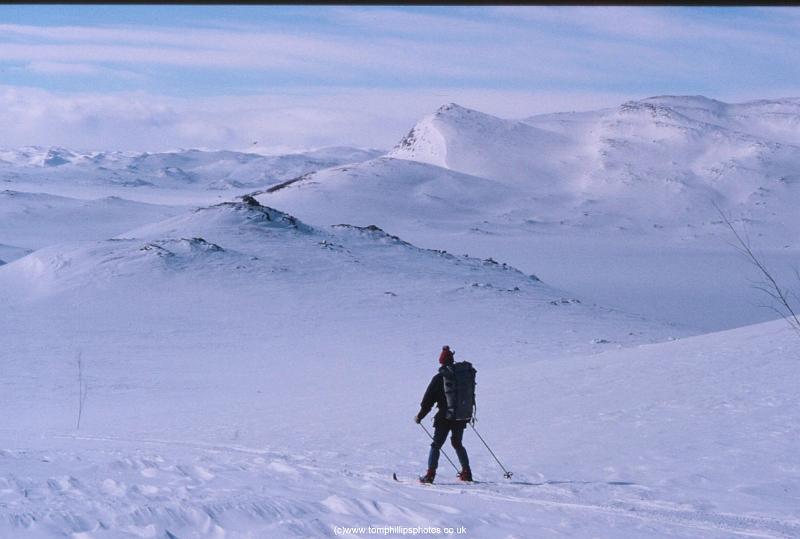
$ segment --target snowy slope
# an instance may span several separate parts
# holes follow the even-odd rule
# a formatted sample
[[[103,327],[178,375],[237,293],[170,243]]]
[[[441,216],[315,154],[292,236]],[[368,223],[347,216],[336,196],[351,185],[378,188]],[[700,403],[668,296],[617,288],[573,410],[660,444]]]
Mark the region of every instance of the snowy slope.
[[[336,526],[465,526],[469,537],[792,537],[800,533],[800,473],[795,465],[800,412],[796,391],[798,339],[781,322],[660,344],[624,348],[586,342],[590,335],[621,333],[620,328],[653,332],[654,326],[576,304],[547,302],[552,290],[509,268],[417,249],[380,231],[341,227],[322,232],[269,208],[233,203],[197,210],[111,241],[45,249],[0,269],[0,289],[12,323],[1,327],[5,358],[0,403],[10,419],[0,427],[0,535],[19,537],[332,537]],[[437,487],[393,483],[392,471],[407,479],[423,469],[428,444],[424,433],[411,421],[445,335],[458,356],[478,366],[479,430],[515,477],[507,482],[473,432],[465,438],[479,484],[459,485],[443,457]],[[79,352],[88,390],[80,431],[75,429]]]
[[[408,133],[388,155],[392,157],[428,163],[472,175],[513,183],[522,183],[532,190],[543,191],[561,190],[560,181],[565,174],[563,159],[567,156],[561,152],[571,147],[570,141],[561,135],[534,127],[523,122],[505,120],[451,103],[443,106],[433,114],[425,117]]]
[[[787,228],[781,221],[799,200],[797,169],[800,159],[800,137],[790,126],[800,124],[800,112],[794,99],[731,105],[701,97],[659,97],[625,103],[616,108],[588,113],[566,113],[529,118],[528,123],[578,140],[574,154],[584,165],[580,175],[572,179],[575,191],[600,212],[622,214],[623,207],[637,221],[655,220],[659,225],[680,228],[706,225],[715,218],[712,202],[745,216],[758,225],[777,228],[782,239],[797,239],[798,227]]]
[[[185,210],[181,207],[140,203],[111,196],[92,200],[83,200],[40,193],[32,193],[4,190],[0,194],[0,244],[7,244],[10,249],[5,251],[7,259],[0,254],[0,258],[9,261],[19,257],[32,250],[63,241],[97,239],[110,237],[133,227],[174,215]]]
[[[344,222],[361,225],[378,224],[388,227],[396,221],[434,223],[445,227],[466,217],[475,223],[504,209],[506,204],[518,191],[494,180],[463,174],[430,164],[393,158],[386,156],[357,164],[336,167],[305,175],[280,187],[252,193],[268,205],[285,208],[291,213],[305,216],[306,220],[324,225]]]
[[[245,201],[205,207],[121,235],[115,240],[50,246],[0,268],[0,292],[9,324],[1,326],[5,372],[0,402],[9,419],[1,427],[0,532],[17,537],[168,537],[332,536],[332,526],[465,526],[474,537],[543,536],[660,537],[727,537],[733,532],[790,536],[798,530],[791,492],[800,492],[796,471],[790,469],[796,436],[783,437],[795,427],[796,338],[776,324],[660,345],[635,346],[645,341],[683,335],[683,331],[577,302],[537,280],[500,264],[417,248],[378,229],[344,226],[318,230],[276,210]],[[439,487],[392,483],[392,470],[405,479],[422,470],[427,441],[410,419],[435,365],[436,351],[444,339],[479,367],[479,429],[516,476],[506,483],[472,432],[465,439],[480,483],[467,487],[454,484],[443,458]],[[80,430],[76,429],[79,357],[87,391]]]
[[[643,100],[643,102],[665,105],[692,119],[706,123],[718,125],[729,130],[750,134],[761,139],[790,144],[800,144],[800,98],[790,98],[770,100],[759,100],[735,104],[730,104],[700,96],[658,96]]]
[[[9,419],[0,426],[0,516],[0,534],[43,537],[85,533],[87,537],[186,536],[304,535],[331,536],[330,523],[349,521],[362,502],[348,500],[351,487],[335,488],[340,471],[356,466],[360,474],[394,462],[421,443],[387,414],[410,418],[431,372],[431,356],[446,338],[457,345],[459,357],[481,359],[481,369],[575,353],[594,353],[685,334],[685,329],[665,326],[580,302],[504,264],[420,249],[378,229],[343,225],[324,230],[313,228],[284,213],[248,201],[204,207],[124,234],[113,240],[72,243],[46,247],[0,268],[0,299],[8,311],[0,332],[4,372],[0,402]],[[77,430],[77,359],[81,359],[87,392],[81,427]],[[388,488],[383,471],[379,482],[351,475],[367,488]],[[388,519],[411,514],[389,511]]]

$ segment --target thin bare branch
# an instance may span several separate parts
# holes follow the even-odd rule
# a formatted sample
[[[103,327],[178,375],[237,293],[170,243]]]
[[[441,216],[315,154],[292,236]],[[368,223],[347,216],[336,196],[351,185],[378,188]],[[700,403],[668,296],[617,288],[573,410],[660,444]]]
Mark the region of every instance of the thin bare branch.
[[[81,422],[83,409],[87,394],[87,388],[83,373],[82,351],[79,351],[77,355],[78,379],[78,405],[76,430],[79,430]]]
[[[729,218],[716,203],[712,202],[723,222],[732,233],[738,244],[734,246],[739,253],[746,257],[749,262],[757,268],[764,281],[752,286],[772,298],[777,307],[773,305],[769,307],[778,313],[780,317],[785,319],[796,332],[800,335],[800,320],[789,299],[794,295],[790,290],[781,288],[773,275],[759,257],[753,252],[747,231],[746,222],[742,222],[743,231],[741,235]],[[795,274],[800,281],[800,273],[795,267]]]

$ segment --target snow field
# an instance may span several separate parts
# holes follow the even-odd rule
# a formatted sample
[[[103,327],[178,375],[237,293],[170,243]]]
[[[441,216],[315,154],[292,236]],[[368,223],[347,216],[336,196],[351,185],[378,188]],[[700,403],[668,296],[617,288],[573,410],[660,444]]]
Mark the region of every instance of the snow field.
[[[660,96],[605,110],[506,121],[450,104],[423,120],[389,155],[342,147],[286,156],[191,150],[150,154],[31,148],[0,152],[0,263],[0,410],[0,537],[37,539],[334,537],[351,527],[466,528],[468,538],[800,537],[798,443],[798,338],[782,320],[730,329],[771,317],[755,313],[760,296],[745,293],[750,273],[731,251],[710,200],[719,202],[748,233],[784,283],[797,256],[797,107],[796,99],[727,104],[701,97]],[[413,479],[425,469],[429,440],[412,419],[444,343],[478,368],[478,429],[514,476],[509,482],[473,432],[464,435],[477,483],[460,484],[443,456],[435,486],[418,485]],[[86,395],[77,429],[79,393]]]

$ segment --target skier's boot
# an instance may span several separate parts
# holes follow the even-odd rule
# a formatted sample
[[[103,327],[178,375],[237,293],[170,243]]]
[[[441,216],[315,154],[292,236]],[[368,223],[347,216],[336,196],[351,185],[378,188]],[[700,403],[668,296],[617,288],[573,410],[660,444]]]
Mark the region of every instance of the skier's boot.
[[[463,481],[465,481],[472,482],[473,480],[470,467],[466,467],[458,474],[458,478]]]
[[[424,476],[420,476],[419,479],[420,482],[426,484],[430,484],[434,482],[435,474],[436,476],[436,471],[433,469],[428,469],[426,474]]]

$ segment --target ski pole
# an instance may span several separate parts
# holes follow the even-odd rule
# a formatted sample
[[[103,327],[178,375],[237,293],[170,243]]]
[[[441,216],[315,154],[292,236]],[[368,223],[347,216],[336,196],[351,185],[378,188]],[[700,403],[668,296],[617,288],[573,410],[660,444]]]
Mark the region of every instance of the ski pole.
[[[477,434],[479,438],[489,451],[504,472],[504,478],[511,479],[513,472],[507,471],[491,449],[482,437],[474,426],[471,422],[470,425],[475,433]]]
[[[458,469],[450,458],[444,450],[440,448],[441,453],[444,455],[456,471],[458,473],[460,473]],[[431,439],[435,441],[433,437],[425,426],[420,423],[419,422],[420,425],[426,433]]]

